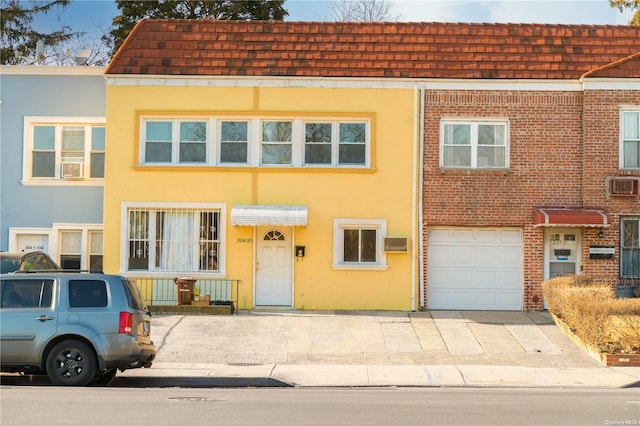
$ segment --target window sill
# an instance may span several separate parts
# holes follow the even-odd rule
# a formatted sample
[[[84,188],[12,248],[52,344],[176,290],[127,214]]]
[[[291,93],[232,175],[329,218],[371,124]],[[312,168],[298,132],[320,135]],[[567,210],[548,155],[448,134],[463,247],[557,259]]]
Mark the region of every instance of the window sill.
[[[68,186],[104,186],[104,179],[70,179],[66,180],[58,179],[46,179],[41,180],[22,180],[21,183],[24,186],[59,186],[63,187]]]
[[[371,166],[346,166],[324,167],[300,166],[287,165],[279,166],[233,165],[224,164],[218,165],[195,165],[159,164],[141,164],[133,166],[133,170],[138,171],[144,171],[183,172],[187,171],[192,172],[194,171],[203,172],[275,172],[279,173],[286,172],[304,172],[341,173],[372,173],[376,172],[376,168]]]
[[[362,264],[333,264],[332,267],[335,270],[361,270],[382,271],[388,269],[388,265],[374,264],[370,265]]]
[[[510,169],[488,168],[442,168],[442,166],[439,170],[441,174],[464,175],[507,175],[510,173]]]

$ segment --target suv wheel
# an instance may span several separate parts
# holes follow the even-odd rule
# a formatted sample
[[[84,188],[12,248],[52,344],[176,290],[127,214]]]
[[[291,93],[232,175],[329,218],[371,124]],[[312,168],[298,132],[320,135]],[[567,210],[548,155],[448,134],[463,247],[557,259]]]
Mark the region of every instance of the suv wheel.
[[[76,340],[68,340],[59,343],[54,346],[48,355],[46,362],[46,367],[49,378],[53,383],[61,385],[83,386],[88,384],[94,378],[96,371],[96,363],[94,354],[90,347],[84,343]]]

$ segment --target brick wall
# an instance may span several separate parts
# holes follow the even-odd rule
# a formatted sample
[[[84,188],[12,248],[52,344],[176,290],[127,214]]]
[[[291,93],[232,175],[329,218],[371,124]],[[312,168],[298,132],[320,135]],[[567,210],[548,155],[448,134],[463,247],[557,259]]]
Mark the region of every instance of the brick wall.
[[[423,195],[425,234],[425,248],[428,247],[427,235],[429,226],[472,226],[521,227],[524,233],[524,310],[540,309],[542,305],[541,282],[543,278],[543,228],[533,228],[533,210],[537,207],[549,206],[582,207],[582,110],[583,92],[497,91],[426,91],[425,96],[425,109],[424,190]],[[505,119],[509,120],[509,166],[507,170],[442,170],[439,165],[440,121],[449,118],[479,119],[484,118]],[[424,294],[427,295],[427,256],[424,256]],[[421,306],[427,306],[427,300],[421,300]]]
[[[620,107],[625,106],[640,106],[640,90],[585,90],[584,95],[584,205],[605,207],[612,221],[611,227],[603,230],[604,238],[599,238],[596,231],[589,232],[585,229],[583,248],[583,272],[593,276],[598,280],[612,284],[617,284],[619,280],[619,263],[620,215],[640,215],[640,205],[638,197],[609,197],[607,190],[607,177],[616,176],[640,176],[640,171],[621,170],[619,162],[620,148]],[[610,245],[616,248],[615,258],[610,260],[590,260],[588,251],[591,244]]]

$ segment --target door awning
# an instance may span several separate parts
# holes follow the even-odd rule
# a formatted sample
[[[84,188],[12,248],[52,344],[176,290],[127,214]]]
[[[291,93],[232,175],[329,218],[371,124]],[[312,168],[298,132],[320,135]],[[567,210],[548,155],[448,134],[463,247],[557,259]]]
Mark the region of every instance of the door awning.
[[[534,210],[534,222],[536,227],[544,226],[547,227],[608,227],[611,225],[608,216],[603,210],[591,209],[563,208],[542,208]]]
[[[307,226],[308,207],[304,206],[266,205],[265,205],[238,205],[231,208],[231,225],[236,226]]]

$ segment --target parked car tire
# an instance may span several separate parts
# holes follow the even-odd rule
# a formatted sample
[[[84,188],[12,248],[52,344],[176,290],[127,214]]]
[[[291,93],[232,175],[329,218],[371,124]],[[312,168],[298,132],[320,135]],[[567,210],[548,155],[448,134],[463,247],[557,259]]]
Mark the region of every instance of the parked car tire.
[[[91,386],[107,386],[112,383],[115,378],[117,373],[117,369],[115,368],[106,371],[105,373],[94,376],[94,377],[89,384]]]
[[[59,343],[54,346],[47,356],[46,365],[47,373],[50,380],[54,383],[59,385],[82,386],[89,384],[96,374],[96,360],[95,355],[90,347],[84,343],[76,340],[67,340]]]

